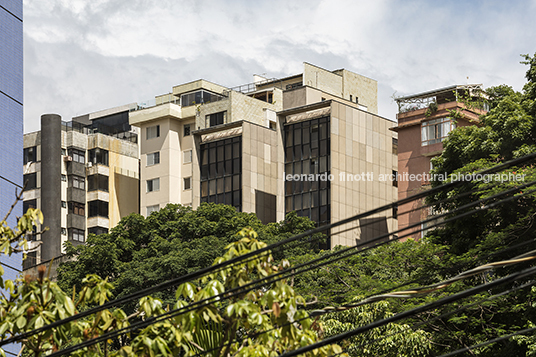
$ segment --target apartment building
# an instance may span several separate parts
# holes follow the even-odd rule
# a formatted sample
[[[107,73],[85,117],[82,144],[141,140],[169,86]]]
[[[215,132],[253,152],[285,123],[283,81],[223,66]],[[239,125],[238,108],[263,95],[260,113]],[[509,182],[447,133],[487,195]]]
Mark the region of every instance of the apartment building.
[[[282,220],[287,212],[297,211],[299,215],[309,217],[321,225],[353,215],[392,201],[398,194],[391,175],[397,170],[397,159],[392,146],[397,134],[388,130],[396,124],[377,115],[377,81],[343,69],[331,71],[304,62],[303,73],[279,79],[269,79],[255,75],[253,83],[229,89],[203,79],[173,87],[171,93],[155,97],[151,104],[140,105],[128,115],[130,124],[140,129],[140,191],[141,213],[147,215],[169,203],[178,203],[197,207],[203,202],[225,203],[245,212],[254,212],[265,223]],[[352,224],[353,230],[345,232],[349,226],[334,230],[328,246],[352,245],[395,230],[398,224],[389,212]]]
[[[458,127],[478,124],[479,116],[485,112],[484,105],[467,105],[471,102],[476,103],[481,102],[482,95],[482,84],[468,84],[466,85],[454,85],[439,89],[402,97],[396,99],[399,111],[397,115],[398,123],[392,130],[398,133],[398,178],[398,199],[400,200],[430,188],[429,173],[432,168],[431,160],[443,151],[443,141],[454,128]],[[430,209],[418,209],[423,205],[423,201],[417,201],[399,206],[398,225],[401,230],[412,225],[416,226],[400,232],[401,235],[417,239],[426,234],[427,225],[418,225],[419,222],[429,217],[432,213]],[[458,113],[454,119],[453,113]]]
[[[105,233],[119,222],[122,217],[139,210],[139,162],[138,135],[128,122],[128,112],[132,106],[128,105],[74,118],[69,122],[62,121],[59,115],[50,114],[41,116],[41,131],[24,134],[24,179],[27,185],[24,195],[24,210],[30,207],[41,208],[45,218],[44,225],[49,229],[41,235],[39,249],[30,253],[24,263],[25,269],[61,256],[65,252],[63,245],[67,240],[75,245],[83,244],[90,233],[98,234]]]

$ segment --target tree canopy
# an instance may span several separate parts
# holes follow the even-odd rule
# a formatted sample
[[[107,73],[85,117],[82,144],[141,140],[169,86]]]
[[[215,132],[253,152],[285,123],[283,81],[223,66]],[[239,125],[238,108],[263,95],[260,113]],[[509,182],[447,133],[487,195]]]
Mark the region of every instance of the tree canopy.
[[[261,241],[272,243],[315,227],[314,223],[307,218],[299,217],[294,213],[288,215],[282,222],[263,225],[254,214],[239,212],[231,206],[204,203],[194,211],[191,207],[170,204],[146,218],[137,214],[132,214],[122,219],[116,227],[112,228],[109,234],[90,235],[86,245],[73,246],[68,244],[67,254],[76,260],[62,264],[58,270],[58,283],[66,292],[75,286],[78,290],[87,274],[95,274],[106,279],[113,284],[112,294],[117,298],[206,267],[211,265],[215,258],[223,254],[226,246],[237,241],[237,233],[248,226],[257,232]],[[274,252],[275,259],[280,260],[288,256],[317,250],[319,239],[313,240],[306,239]],[[171,303],[175,300],[173,288],[154,295],[167,303]],[[131,305],[125,309],[131,313],[136,306]]]

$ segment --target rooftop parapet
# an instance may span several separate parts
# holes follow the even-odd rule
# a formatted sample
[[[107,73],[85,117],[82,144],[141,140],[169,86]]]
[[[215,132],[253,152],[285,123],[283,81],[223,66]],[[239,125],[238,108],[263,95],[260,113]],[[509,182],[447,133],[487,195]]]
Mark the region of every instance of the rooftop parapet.
[[[476,99],[479,100],[485,98],[485,94],[482,88],[482,84],[468,84],[464,85],[454,85],[438,89],[402,97],[394,98],[398,106],[398,113],[403,113],[423,109],[429,107],[432,103],[441,104],[452,102],[464,101],[468,100],[472,101]]]

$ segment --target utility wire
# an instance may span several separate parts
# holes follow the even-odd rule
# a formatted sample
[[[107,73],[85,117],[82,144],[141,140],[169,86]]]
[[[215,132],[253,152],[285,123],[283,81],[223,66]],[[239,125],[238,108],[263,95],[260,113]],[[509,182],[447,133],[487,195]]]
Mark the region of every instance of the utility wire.
[[[443,305],[474,295],[480,292],[488,290],[497,286],[524,278],[528,276],[532,276],[536,274],[536,267],[532,267],[496,280],[468,289],[456,294],[448,296],[427,304],[411,309],[395,315],[349,331],[327,338],[307,346],[280,354],[279,357],[286,357],[297,356],[311,351],[321,347],[336,343],[372,329],[416,315],[436,308]]]
[[[522,330],[490,340],[484,342],[479,344],[468,347],[463,348],[446,354],[441,355],[440,357],[447,357],[456,355],[460,353],[467,352],[475,349],[481,347],[494,343],[502,341],[510,338],[517,335],[527,334],[528,333],[536,330],[536,327],[532,327],[534,328],[529,328]]]
[[[330,263],[329,261],[295,273],[296,267],[250,283],[242,287],[233,289],[216,296],[193,303],[180,309],[176,309],[131,325],[120,330],[112,331],[94,339],[86,341],[70,348],[56,352],[50,355],[51,357],[66,354],[77,350],[103,341],[110,338],[116,337],[121,334],[148,326],[155,323],[211,304],[217,300],[224,300],[230,297],[237,296],[253,289],[262,287],[268,283],[272,283],[289,277]],[[513,196],[499,201],[480,209],[488,209],[500,204],[514,199],[518,199],[535,191],[531,190],[517,196]],[[463,210],[467,208],[466,206],[478,205],[483,201],[490,200],[507,192],[508,191],[486,198],[460,208],[457,210]],[[434,225],[437,226],[466,215],[473,214],[475,211],[469,211]],[[351,254],[357,254],[369,248],[363,250],[354,252]],[[436,216],[429,220],[437,220]],[[280,276],[285,273],[289,276]],[[343,259],[338,256],[336,260]],[[516,193],[520,188],[515,188]],[[306,266],[310,263],[301,264]],[[414,225],[421,225],[418,222]],[[181,311],[188,308],[190,308],[186,311]],[[392,242],[388,241],[381,244]],[[397,239],[403,238],[403,235]],[[317,261],[317,258],[311,262]],[[338,252],[331,255],[339,254]],[[349,249],[356,249],[354,247]]]
[[[442,185],[427,191],[421,192],[409,197],[345,219],[340,221],[319,227],[272,244],[268,246],[210,267],[207,267],[185,275],[156,285],[108,302],[94,308],[89,309],[80,313],[49,324],[35,330],[31,331],[0,341],[0,346],[22,339],[26,338],[32,335],[93,314],[98,312],[139,298],[150,294],[154,292],[167,289],[180,284],[194,280],[211,273],[227,268],[228,266],[236,264],[265,252],[314,234],[319,233],[383,211],[407,203],[420,199],[444,189],[448,189],[456,187],[465,182],[457,181]],[[491,172],[536,158],[536,154],[532,154],[525,157],[513,160],[483,171],[480,174]]]
[[[116,305],[130,301],[140,296],[144,296],[158,290],[162,290],[178,284],[192,280],[212,272],[217,269],[221,269],[245,259],[257,255],[261,253],[315,233],[319,233],[325,230],[330,229],[387,209],[418,199],[447,188],[451,188],[459,185],[464,181],[458,181],[445,184],[432,189],[375,209],[325,226],[320,227],[273,244],[264,248],[249,253],[219,264],[188,274],[185,276],[162,283],[150,288],[142,290],[134,294],[108,302],[96,308],[90,309],[76,315],[55,322],[38,329],[15,336],[0,342],[0,346],[14,341],[22,339],[43,331],[97,312]],[[534,158],[536,154],[532,154],[521,158],[515,159],[480,172],[481,175],[499,170]],[[439,216],[436,216],[428,221],[436,220]],[[371,244],[370,240],[367,244]]]

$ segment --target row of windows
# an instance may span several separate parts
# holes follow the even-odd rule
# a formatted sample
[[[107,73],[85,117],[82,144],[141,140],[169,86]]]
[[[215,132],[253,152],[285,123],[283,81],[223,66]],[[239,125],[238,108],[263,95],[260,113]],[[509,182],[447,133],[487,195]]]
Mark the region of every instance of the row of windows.
[[[147,140],[155,138],[160,137],[160,125],[155,125],[146,128],[146,138]],[[192,124],[185,124],[183,127],[183,136],[190,136],[191,134]]]
[[[232,205],[240,211],[242,195],[241,188],[241,151],[242,147],[241,136],[229,139],[221,140],[201,145],[200,149],[201,155],[201,202],[211,202]]]
[[[321,226],[330,222],[330,181],[316,175],[323,174],[327,177],[330,172],[330,124],[329,117],[325,117],[292,124],[285,126],[284,131],[285,155],[285,175],[314,175],[311,180],[290,180],[285,182],[285,213],[296,211],[299,216],[306,216]]]
[[[299,161],[324,156],[328,156],[330,151],[329,124],[329,117],[316,119],[285,126],[284,132],[285,138],[285,162]]]
[[[219,101],[225,98],[224,96],[217,94],[204,90],[199,90],[194,92],[181,95],[181,106],[186,107],[198,104],[214,102]]]
[[[327,189],[323,189],[312,192],[307,192],[300,194],[296,194],[290,195],[285,197],[285,208],[286,212],[296,211],[304,209],[308,209],[323,206],[327,206],[330,201],[330,191]]]
[[[146,180],[146,191],[147,193],[159,191],[160,189],[160,178],[153,178],[155,179]],[[185,177],[187,178],[183,178],[183,190],[188,190],[192,188],[192,184],[191,177]]]

